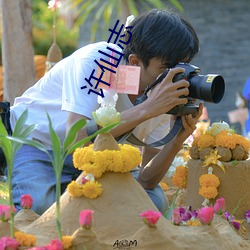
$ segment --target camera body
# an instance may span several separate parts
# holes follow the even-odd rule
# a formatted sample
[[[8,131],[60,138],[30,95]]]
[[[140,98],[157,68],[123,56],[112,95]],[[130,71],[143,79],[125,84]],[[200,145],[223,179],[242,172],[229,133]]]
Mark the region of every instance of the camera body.
[[[190,85],[188,86],[189,92],[189,96],[183,96],[184,98],[188,98],[188,103],[184,105],[178,105],[173,108],[166,113],[181,116],[191,114],[197,114],[198,110],[198,106],[195,103],[195,99],[199,99],[206,102],[215,103],[219,103],[222,99],[224,95],[225,89],[225,83],[223,78],[221,75],[213,74],[203,75],[199,75],[201,69],[196,66],[186,63],[179,63],[174,67],[180,67],[185,69],[185,72],[179,73],[174,76],[173,81],[174,82],[184,79],[188,81]],[[135,105],[141,103],[147,99],[147,92],[164,79],[170,70],[168,69],[157,78],[155,82],[150,85],[145,91],[143,95],[136,99]]]

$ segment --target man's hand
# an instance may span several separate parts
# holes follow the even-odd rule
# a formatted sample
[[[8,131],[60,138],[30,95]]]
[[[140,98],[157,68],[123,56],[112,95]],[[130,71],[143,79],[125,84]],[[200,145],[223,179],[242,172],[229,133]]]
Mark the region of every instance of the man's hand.
[[[151,114],[151,117],[156,117],[169,111],[175,106],[180,105],[187,104],[188,100],[184,96],[188,96],[189,92],[188,88],[190,83],[184,79],[174,82],[173,81],[174,76],[179,73],[184,72],[184,69],[179,67],[171,69],[161,83],[158,84],[152,89],[148,98],[145,102],[140,104],[145,106],[149,114]]]
[[[183,126],[174,139],[174,142],[180,144],[178,143],[183,143],[195,130],[196,129],[196,125],[200,117],[201,117],[204,105],[205,104],[201,103],[199,104],[198,113],[195,115],[190,114],[188,115],[182,116],[182,124]],[[173,123],[175,121],[176,117],[177,116],[172,116],[172,120],[171,123]]]

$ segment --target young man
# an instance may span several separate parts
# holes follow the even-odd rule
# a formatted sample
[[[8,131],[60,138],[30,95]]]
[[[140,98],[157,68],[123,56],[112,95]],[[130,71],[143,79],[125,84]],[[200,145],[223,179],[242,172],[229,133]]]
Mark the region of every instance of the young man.
[[[168,68],[172,68],[163,81],[152,89],[146,101],[138,105],[133,105],[136,96],[120,94],[116,108],[121,114],[121,120],[127,121],[112,130],[113,137],[118,137],[136,127],[136,135],[147,143],[160,139],[169,132],[170,122],[170,115],[165,114],[177,105],[186,104],[188,99],[183,97],[189,94],[188,88],[189,84],[185,79],[173,83],[173,78],[176,74],[185,71],[181,68],[173,68],[178,62],[190,62],[199,50],[199,43],[196,33],[190,24],[178,16],[167,11],[152,10],[137,17],[129,24],[130,28],[126,35],[129,40],[123,51],[126,64],[141,67],[139,91],[139,95],[162,73]],[[16,120],[27,107],[29,112],[27,125],[38,123],[38,128],[32,135],[32,139],[40,141],[50,149],[51,144],[46,110],[52,119],[53,126],[62,141],[70,127],[78,120],[83,118],[92,119],[92,112],[99,108],[97,100],[98,94],[92,92],[87,89],[88,84],[86,80],[98,66],[96,62],[100,57],[100,50],[110,56],[111,52],[108,46],[118,51],[122,49],[118,45],[104,42],[88,45],[78,50],[70,56],[57,63],[43,78],[21,96],[15,99],[15,103],[11,109],[11,123],[13,128]],[[14,164],[13,175],[13,195],[16,208],[20,210],[20,197],[24,194],[29,194],[34,198],[33,210],[40,214],[44,212],[55,200],[55,178],[52,166],[47,156],[36,148],[25,145],[17,152]],[[162,190],[160,189],[159,184],[185,140],[195,130],[197,121],[201,113],[202,103],[199,108],[199,113],[194,118],[191,114],[182,117],[183,126],[174,139],[160,149],[146,147],[143,151],[143,161],[139,171],[133,173],[141,185],[145,188],[160,211],[165,212],[167,208],[167,201]],[[61,180],[62,184],[62,190],[66,189],[68,183],[79,175],[79,171],[73,167],[71,155],[65,162]],[[78,133],[78,140],[87,136],[86,127]],[[110,60],[109,56],[104,56],[104,60]]]

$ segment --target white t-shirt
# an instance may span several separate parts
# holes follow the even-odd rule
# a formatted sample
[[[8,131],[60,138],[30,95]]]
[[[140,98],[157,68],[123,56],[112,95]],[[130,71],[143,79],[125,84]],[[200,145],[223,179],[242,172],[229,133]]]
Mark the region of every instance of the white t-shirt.
[[[22,96],[15,98],[14,104],[11,108],[11,121],[12,129],[15,125],[16,121],[25,110],[28,109],[28,118],[25,125],[38,124],[37,128],[32,134],[32,138],[40,141],[45,144],[47,148],[51,148],[51,143],[48,123],[47,112],[52,121],[53,127],[62,142],[65,138],[67,118],[68,114],[67,111],[73,112],[87,117],[92,119],[92,112],[96,110],[99,106],[97,99],[98,95],[94,93],[88,94],[90,87],[85,79],[90,77],[93,70],[97,70],[97,65],[94,60],[100,61],[100,58],[110,61],[110,57],[106,57],[98,52],[98,49],[110,55],[111,51],[106,47],[108,46],[120,51],[122,51],[117,45],[105,42],[99,42],[82,47],[68,57],[59,62],[49,71],[33,86],[24,92]],[[136,135],[141,139],[148,143],[152,142],[163,137],[164,130],[168,131],[169,127],[166,124],[168,115],[163,115],[164,117],[159,117],[152,121],[148,120],[136,129]],[[123,94],[118,97],[117,110],[120,112],[133,106],[129,100],[127,95]],[[80,88],[86,86],[85,90]],[[95,84],[94,80],[90,81]]]

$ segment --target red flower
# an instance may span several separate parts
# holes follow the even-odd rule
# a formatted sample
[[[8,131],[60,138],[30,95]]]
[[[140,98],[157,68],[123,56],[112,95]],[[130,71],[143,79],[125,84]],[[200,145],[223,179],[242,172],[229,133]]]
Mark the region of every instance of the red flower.
[[[214,217],[214,208],[212,207],[204,207],[199,210],[197,218],[198,218],[201,223],[207,225],[211,225],[212,221]]]
[[[86,229],[90,229],[92,225],[93,218],[92,214],[95,212],[92,210],[84,210],[80,212],[80,219],[79,217],[80,226],[84,227]]]
[[[155,226],[162,214],[160,213],[162,212],[157,212],[152,210],[148,210],[142,213],[140,213],[140,215],[143,219],[144,223],[148,225],[149,226]]]
[[[33,201],[32,197],[28,194],[24,194],[21,198],[21,207],[24,209],[30,209],[32,207]]]

